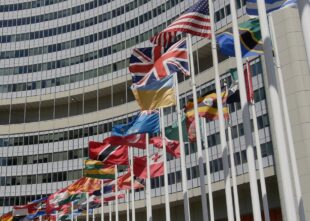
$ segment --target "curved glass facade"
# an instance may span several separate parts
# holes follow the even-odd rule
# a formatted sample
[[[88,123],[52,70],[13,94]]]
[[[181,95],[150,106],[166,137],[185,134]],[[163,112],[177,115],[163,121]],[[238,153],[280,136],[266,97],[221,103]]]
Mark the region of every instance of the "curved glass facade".
[[[163,29],[196,0],[127,0],[37,0],[22,3],[10,4],[0,6],[0,137],[0,192],[5,194],[0,196],[0,214],[7,212],[15,205],[21,205],[38,198],[48,195],[65,186],[82,176],[83,161],[88,155],[87,147],[89,140],[99,141],[110,135],[113,125],[129,122],[139,109],[130,90],[131,79],[127,69],[129,59],[132,48],[150,46],[148,39]],[[273,168],[274,163],[272,143],[264,84],[261,58],[257,57],[250,61],[253,78],[254,94],[265,168]],[[206,39],[193,38],[198,93],[203,94],[214,89],[214,85],[210,44]],[[245,150],[243,125],[239,104],[230,105],[232,133],[235,149],[234,153],[238,175],[247,174],[247,162]],[[208,135],[207,139],[213,183],[223,182],[223,170],[219,140],[218,121],[207,121]],[[188,184],[191,191],[199,186],[199,173],[196,159],[197,149],[195,144],[185,143]],[[180,160],[169,157],[168,166],[170,194],[182,192]],[[229,28],[230,16],[228,1],[216,1],[216,24],[218,29],[225,30]],[[184,105],[191,96],[189,80],[179,75],[181,105]],[[220,55],[221,78],[231,83],[229,70],[233,65],[232,59]],[[156,197],[163,195],[163,177],[151,179],[152,195]],[[165,108],[165,123],[170,127],[176,120],[175,108]],[[135,192],[137,200],[144,200],[145,194],[143,190]],[[242,2],[239,2],[239,15],[243,15]],[[138,150],[137,155],[144,154]]]

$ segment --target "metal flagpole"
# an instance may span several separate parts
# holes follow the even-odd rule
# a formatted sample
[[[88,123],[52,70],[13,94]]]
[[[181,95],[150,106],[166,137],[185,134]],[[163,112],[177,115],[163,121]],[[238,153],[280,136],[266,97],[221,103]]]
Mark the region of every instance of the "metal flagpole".
[[[74,215],[73,217],[74,212],[73,214],[74,210],[74,204],[75,203],[71,202],[71,221],[75,220],[74,219]],[[40,215],[40,217],[41,217],[41,216]]]
[[[137,220],[135,218],[135,193],[133,184],[134,182],[134,176],[133,167],[134,163],[133,158],[133,147],[128,148],[130,149],[130,161],[131,165],[130,163],[131,180],[131,192],[132,214],[132,221],[133,221]]]
[[[111,201],[108,202],[109,208],[109,221],[112,221],[112,210]]]
[[[310,23],[309,25],[310,17],[310,1],[308,0],[299,0],[297,1],[299,13],[301,26],[304,39],[304,41],[307,57],[308,67],[310,71]]]
[[[171,220],[170,211],[169,192],[168,179],[168,172],[167,161],[166,142],[165,136],[164,119],[164,114],[162,106],[160,109],[160,116],[161,132],[163,145],[163,149],[164,167],[164,181],[165,199],[165,205],[166,217],[166,221],[170,221]]]
[[[129,194],[129,190],[126,190],[126,195],[127,199],[126,197],[127,205],[126,209],[127,209],[126,213],[127,217],[127,221],[130,221],[130,209],[129,198],[130,198]]]
[[[295,186],[296,195],[298,208],[299,212],[299,216],[301,221],[306,221],[302,196],[300,182],[298,173],[298,169],[296,159],[295,149],[293,140],[292,129],[290,121],[289,116],[286,97],[284,87],[283,76],[280,63],[278,48],[277,44],[277,40],[275,36],[273,19],[272,16],[269,16],[270,29],[273,42],[275,56],[275,60],[277,69],[277,73],[279,86],[281,96],[283,115],[284,113],[284,120],[286,131],[286,135],[288,142],[289,152],[290,162],[291,160],[293,178]]]
[[[183,198],[184,210],[184,219],[185,221],[189,221],[191,220],[190,213],[189,199],[188,192],[187,180],[186,167],[186,159],[185,153],[183,136],[182,125],[182,113],[180,109],[180,102],[178,84],[177,78],[177,74],[174,74],[174,80],[176,95],[176,107],[178,123],[178,130],[180,146],[181,163],[182,183]]]
[[[209,201],[210,215],[210,221],[214,221],[215,220],[214,215],[213,195],[212,188],[211,174],[210,169],[208,144],[207,135],[207,126],[206,121],[203,117],[203,121],[202,125],[204,129],[204,141],[206,160],[206,168],[207,176],[208,194]]]
[[[86,221],[89,221],[89,194],[90,193],[86,192]]]
[[[201,198],[202,206],[203,220],[205,221],[209,221],[208,212],[206,195],[205,184],[204,168],[203,163],[202,148],[201,139],[201,133],[200,128],[198,111],[197,96],[195,77],[195,72],[192,52],[192,46],[191,35],[187,34],[187,43],[188,53],[190,62],[189,69],[190,67],[191,82],[193,97],[194,108],[195,126],[196,135],[197,151],[198,162],[199,166],[200,184]]]
[[[298,220],[297,213],[294,201],[293,186],[292,188],[290,169],[289,164],[289,160],[287,150],[287,146],[285,140],[285,135],[283,122],[282,109],[280,103],[279,93],[277,83],[273,60],[272,44],[268,27],[268,24],[266,12],[265,1],[257,1],[258,7],[258,11],[260,23],[263,46],[266,67],[268,79],[268,88],[270,96],[271,105],[271,109],[273,118],[275,136],[276,140],[277,148],[282,148],[277,151],[278,155],[280,175],[282,180],[281,184],[283,189],[283,199],[285,207],[284,210],[287,216],[287,220]]]
[[[95,209],[92,209],[92,221],[95,221]]]
[[[263,205],[263,206],[265,221],[270,221],[270,217],[269,210],[267,194],[265,181],[264,170],[263,166],[261,148],[259,139],[258,128],[257,119],[254,101],[252,100],[251,100],[249,105],[250,105],[252,113],[253,121],[254,132],[255,142],[257,154],[257,158],[259,171],[261,194]],[[250,73],[250,65],[248,60],[247,58],[246,66],[248,77],[248,82],[249,80],[250,81],[252,77]],[[247,83],[250,84],[249,82]]]
[[[209,0],[209,5],[211,33],[212,56],[213,64],[215,75],[215,81],[217,101],[219,119],[220,137],[222,152],[222,158],[224,174],[225,189],[226,203],[227,209],[228,221],[233,221],[234,219],[233,204],[231,188],[231,185],[229,169],[227,145],[225,130],[225,127],[223,109],[220,81],[218,65],[218,57],[216,45],[215,31],[214,14],[214,7],[213,0]]]
[[[234,149],[232,140],[231,127],[230,122],[228,122],[227,130],[228,132],[228,140],[230,159],[231,171],[233,188],[233,192],[235,209],[236,221],[240,221],[240,211],[239,200],[237,183],[236,178],[236,170],[234,158]]]
[[[115,166],[115,182],[116,180],[115,185],[115,221],[119,221],[119,215],[118,200],[118,168],[116,164]]]
[[[101,221],[104,221],[104,180],[101,180]]]
[[[146,198],[147,216],[147,221],[152,221],[152,211],[151,196],[151,192],[150,175],[150,161],[149,144],[149,135],[150,134],[146,133],[146,150],[147,166],[147,170],[146,187]]]
[[[246,90],[244,77],[242,57],[241,50],[239,33],[237,17],[236,8],[236,4],[235,0],[230,0],[230,6],[232,19],[234,46],[236,56],[238,76],[240,99],[242,114],[245,136],[246,151],[249,175],[250,185],[251,200],[253,213],[254,221],[261,221],[262,219],[261,214],[261,210],[259,198],[257,181],[256,176],[255,159],[254,155],[253,140],[250,119],[250,113],[246,95]],[[263,1],[257,1],[260,2],[265,2]]]

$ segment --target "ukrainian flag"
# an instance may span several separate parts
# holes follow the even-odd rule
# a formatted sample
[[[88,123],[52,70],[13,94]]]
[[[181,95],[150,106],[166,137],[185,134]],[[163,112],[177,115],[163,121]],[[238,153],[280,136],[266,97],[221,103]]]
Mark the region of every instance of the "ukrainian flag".
[[[147,84],[133,84],[131,88],[134,95],[138,103],[141,108],[141,110],[152,110],[157,109],[161,107],[166,107],[171,106],[176,104],[176,101],[174,87],[174,75],[169,75],[161,80],[157,80],[153,79],[148,81]]]
[[[263,54],[263,49],[262,45],[260,27],[259,20],[257,19],[252,19],[240,24],[239,25],[240,41],[241,45],[242,57],[246,57],[253,56],[261,54]],[[233,36],[230,32],[225,32],[220,34],[216,37],[221,53],[225,55],[235,57],[234,42]]]
[[[108,166],[103,164],[103,162],[94,160],[85,160],[84,176],[86,177],[102,179],[109,179],[114,180],[115,178],[115,167],[113,166]]]

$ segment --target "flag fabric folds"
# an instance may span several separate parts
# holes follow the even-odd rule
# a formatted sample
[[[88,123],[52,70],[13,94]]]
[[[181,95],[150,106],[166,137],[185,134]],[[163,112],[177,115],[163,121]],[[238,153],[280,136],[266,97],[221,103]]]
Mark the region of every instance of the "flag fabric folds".
[[[232,84],[228,90],[228,95],[226,103],[229,104],[231,104],[235,102],[240,102],[239,88],[238,81],[237,70],[235,69],[230,69],[230,71],[232,78]],[[244,66],[244,75],[246,90],[247,96],[247,100],[249,103],[253,103],[254,101],[254,94],[252,82],[252,77],[249,63],[247,62]],[[249,72],[248,70],[249,68]]]
[[[84,191],[83,193],[79,193],[73,194],[71,195],[59,202],[59,205],[62,205],[67,204],[74,201],[78,200],[81,201],[85,201],[86,199],[86,194]]]
[[[142,48],[134,48],[131,55],[129,62],[129,71],[131,72],[132,78],[132,83],[136,83],[140,81],[153,67],[155,63],[156,60],[159,59],[162,54],[163,49],[162,46],[158,45],[158,46]]]
[[[173,140],[179,140],[178,123],[176,120],[175,122],[171,123],[173,124],[165,128],[165,134],[168,139]],[[182,125],[182,130],[183,140],[184,142],[188,142],[188,136],[186,128],[186,119],[184,114],[183,114],[181,123]]]
[[[209,14],[209,10],[208,1],[204,0],[201,0],[189,8],[178,18],[162,31],[156,35],[149,40],[154,44],[164,45],[168,45],[175,37],[178,32],[188,33],[193,35],[211,38],[211,31]]]
[[[112,166],[103,165],[105,164],[101,161],[93,160],[88,159],[90,160],[85,160],[84,176],[87,177],[102,179],[108,180],[111,179],[111,180],[115,179],[115,168],[112,164]]]
[[[255,56],[261,54],[263,54],[263,49],[261,40],[261,36],[259,20],[257,19],[252,19],[247,21],[240,24],[239,25],[239,30],[242,56],[244,57]],[[234,42],[233,36],[232,34],[228,32],[224,32],[224,33],[219,34],[216,38],[219,48],[222,54],[229,56],[235,57]]]
[[[181,157],[180,156],[180,143],[178,141],[174,140],[170,140],[166,138],[165,139],[166,149],[168,153],[177,158]],[[161,149],[163,148],[163,138],[161,137],[154,137],[150,138],[150,144],[153,144],[154,146],[155,147]]]
[[[152,178],[156,177],[161,176],[164,174],[164,165],[162,157],[160,154],[156,153],[150,159],[151,163],[150,164],[150,177]],[[142,156],[144,157],[134,157],[134,163],[133,167],[134,175],[140,178],[145,179],[147,178],[147,160],[146,156]]]
[[[127,124],[115,125],[112,129],[112,136],[126,136],[134,134],[144,133],[148,133],[153,134],[159,132],[159,112],[157,111],[141,111],[135,118],[134,120]],[[128,159],[128,154],[127,157]]]
[[[1,216],[0,215],[0,220],[3,221],[13,221],[13,216],[12,211],[7,213],[6,213]]]
[[[266,13],[269,13],[276,10],[288,7],[297,7],[297,0],[265,0],[266,8]],[[246,11],[248,15],[254,16],[258,16],[258,9],[257,0],[246,0]]]
[[[110,143],[103,143],[91,141],[89,143],[89,158],[93,160],[103,161],[102,162],[107,165],[128,165],[128,146],[126,145],[117,145],[119,146],[108,144]]]
[[[198,104],[198,113],[200,117],[202,117],[206,118],[210,120],[217,120],[218,118],[218,113],[217,102],[216,93],[213,92],[201,97],[200,96],[197,100]],[[186,125],[188,136],[189,141],[191,142],[195,142],[196,140],[196,135],[194,111],[194,104],[192,100],[190,100],[186,105],[184,110],[186,115]],[[228,112],[228,108],[223,105],[223,111],[224,117],[226,120],[229,116]],[[222,93],[222,98],[223,104],[226,104],[227,95],[226,91]]]
[[[137,148],[144,149],[145,149],[145,134],[131,134],[133,135],[123,136],[112,136],[108,137],[103,140],[103,143],[108,143],[112,145],[126,145]]]
[[[133,93],[142,111],[143,110],[152,110],[157,109],[161,107],[165,107],[172,106],[176,104],[174,85],[174,75],[170,75],[160,80],[154,80],[145,85],[133,84],[131,87]]]
[[[131,188],[131,174],[129,170],[127,173],[119,177],[118,176],[117,182],[119,191],[120,190],[130,190]],[[144,188],[144,185],[135,177],[134,176],[134,180],[133,187],[135,189],[139,189]]]
[[[153,68],[148,72],[149,77],[145,77],[138,82],[140,85],[145,84],[147,84],[146,81],[150,81],[150,76],[152,81],[155,77],[155,79],[160,79],[172,74],[179,72],[187,76],[189,76],[189,66],[187,48],[186,39],[180,39],[182,40],[178,41],[171,46],[169,48],[160,58],[158,58],[154,64]]]

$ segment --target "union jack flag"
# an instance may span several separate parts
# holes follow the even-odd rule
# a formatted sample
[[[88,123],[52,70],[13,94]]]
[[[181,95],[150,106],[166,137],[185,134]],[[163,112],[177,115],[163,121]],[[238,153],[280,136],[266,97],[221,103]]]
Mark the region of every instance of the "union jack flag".
[[[133,83],[137,83],[139,81],[152,69],[154,64],[157,59],[159,59],[162,54],[163,49],[162,46],[154,46],[156,47],[137,48],[133,49],[132,54],[130,58],[129,70],[132,74],[132,81]]]
[[[150,71],[150,72],[137,83],[139,85],[144,85],[148,84],[151,80],[157,79],[158,80],[175,73],[180,72],[187,76],[189,76],[189,66],[187,50],[186,39],[181,39],[181,40],[172,45],[159,59],[158,58]]]
[[[181,16],[169,25],[169,26],[159,33],[151,38],[150,40],[153,44],[162,45],[168,45],[174,38],[178,32],[182,32],[187,33],[198,36],[203,37],[211,38],[211,31],[209,13],[209,8],[207,0],[200,0],[195,4],[184,12]]]

